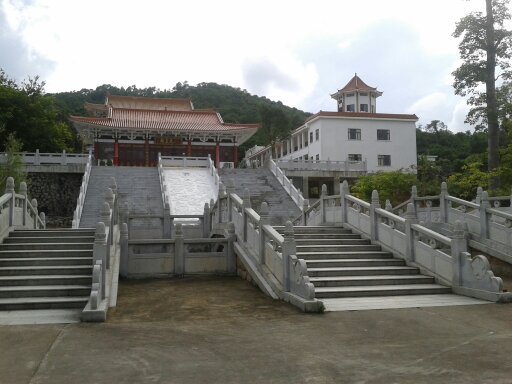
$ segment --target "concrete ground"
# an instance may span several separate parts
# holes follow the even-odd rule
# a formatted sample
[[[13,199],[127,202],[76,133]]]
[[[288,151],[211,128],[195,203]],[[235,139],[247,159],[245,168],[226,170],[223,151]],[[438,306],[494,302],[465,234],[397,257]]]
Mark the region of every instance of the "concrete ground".
[[[52,383],[377,383],[512,383],[512,304],[500,304],[366,311],[331,312],[322,314],[305,314],[284,303],[273,301],[246,282],[235,278],[184,278],[186,279],[120,282],[117,309],[110,312],[107,323],[91,324],[0,326],[0,383]]]

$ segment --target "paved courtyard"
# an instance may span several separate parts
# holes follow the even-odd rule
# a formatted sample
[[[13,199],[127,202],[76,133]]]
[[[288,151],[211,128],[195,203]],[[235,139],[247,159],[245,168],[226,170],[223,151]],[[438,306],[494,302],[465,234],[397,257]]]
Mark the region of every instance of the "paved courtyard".
[[[0,326],[0,383],[52,383],[357,383],[512,383],[512,304],[504,305],[499,304],[364,311],[331,312],[322,314],[304,314],[289,305],[271,300],[245,281],[235,278],[218,277],[120,282],[118,308],[109,313],[108,322],[101,324],[34,325]]]

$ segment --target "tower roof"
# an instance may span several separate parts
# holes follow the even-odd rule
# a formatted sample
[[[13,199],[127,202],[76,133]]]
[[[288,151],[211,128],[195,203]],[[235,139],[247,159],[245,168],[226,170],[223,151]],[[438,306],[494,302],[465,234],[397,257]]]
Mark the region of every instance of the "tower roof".
[[[370,92],[374,92],[376,97],[382,96],[382,92],[377,90],[377,88],[368,86],[356,73],[353,77],[344,87],[330,96],[336,99],[342,94],[346,92],[353,92],[357,91]]]

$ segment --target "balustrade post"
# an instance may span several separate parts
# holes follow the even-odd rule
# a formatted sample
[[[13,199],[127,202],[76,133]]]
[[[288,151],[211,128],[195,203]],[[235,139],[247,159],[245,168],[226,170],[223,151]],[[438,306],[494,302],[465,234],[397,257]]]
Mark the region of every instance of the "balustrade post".
[[[40,165],[40,156],[39,149],[36,149],[35,157],[34,162],[35,165]]]
[[[228,272],[231,273],[235,274],[236,272],[236,256],[234,250],[234,243],[236,240],[235,227],[233,222],[229,222],[227,230],[228,232],[227,238],[228,242],[227,253],[227,262]]]
[[[440,208],[440,219],[442,223],[446,223],[448,220],[448,200],[447,202],[448,191],[446,182],[442,182],[441,185],[441,191],[439,196]]]
[[[248,221],[246,210],[247,208],[251,208],[250,194],[249,189],[245,188],[244,190],[243,203],[242,210],[243,230],[243,241],[245,242],[247,241],[247,237]]]
[[[294,237],[294,231],[292,223],[288,220],[285,225],[284,238],[282,249],[283,275],[283,292],[290,292],[290,255],[296,255],[296,245]]]
[[[62,151],[61,160],[61,165],[66,165],[67,163],[67,158],[66,151],[64,150]]]
[[[452,286],[463,286],[461,269],[462,265],[461,262],[462,252],[467,252],[468,248],[467,239],[467,233],[462,222],[459,220],[457,220],[454,225],[454,229],[453,234],[451,237],[451,254],[453,265]]]
[[[340,188],[340,195],[341,217],[341,224],[343,225],[348,222],[347,221],[347,210],[348,206],[347,205],[346,196],[350,194],[349,186],[347,180],[344,180],[341,185]]]
[[[322,222],[322,224],[326,223],[326,209],[325,198],[327,195],[327,187],[324,183],[322,186],[320,200],[321,224]]]
[[[11,228],[14,224],[14,219],[15,197],[15,191],[14,180],[12,177],[8,177],[6,181],[6,183],[5,194],[9,194],[11,195],[9,205],[9,225]]]
[[[217,221],[219,224],[222,223],[223,211],[224,206],[223,201],[227,199],[225,185],[222,183],[220,183],[219,186],[218,209],[218,221]]]
[[[205,203],[204,205],[203,216],[203,238],[207,238],[209,237],[210,225],[210,207],[208,203]]]
[[[303,202],[303,204],[301,216],[301,225],[306,226],[307,226],[307,210],[310,208],[309,199],[304,199]]]
[[[415,234],[412,228],[412,225],[417,223],[416,213],[414,209],[414,205],[411,203],[407,203],[407,209],[405,215],[405,224],[406,246],[406,253],[405,257],[407,261],[411,261],[411,262],[415,261],[415,250],[414,246],[415,240]]]
[[[392,212],[392,204],[391,204],[389,199],[386,199],[385,204],[385,210],[389,212]]]
[[[105,201],[100,212],[100,219],[103,223],[106,229],[108,228],[108,236],[106,239],[107,246],[106,251],[106,257],[104,261],[103,266],[108,269],[110,268],[110,247],[112,244],[112,238],[113,234],[112,226],[111,213],[109,204]]]
[[[487,191],[483,191],[481,197],[481,201],[479,211],[480,209],[480,233],[481,239],[489,239],[489,223],[491,215],[488,214],[487,210],[490,206],[489,199]]]
[[[32,199],[31,204],[34,210],[35,216],[33,225],[33,229],[37,229],[37,220],[36,218],[38,215],[38,204],[36,198]]]
[[[170,214],[170,205],[168,201],[165,202],[165,203],[163,215],[163,234],[164,238],[169,238],[169,240],[172,236],[172,232],[171,230],[172,226]]]
[[[259,239],[259,264],[261,265],[265,264],[265,253],[266,235],[264,229],[264,225],[270,225],[269,207],[266,202],[262,202],[260,209],[260,221],[259,230],[260,234]]]
[[[93,248],[93,265],[95,265],[97,260],[102,263],[101,273],[102,271],[102,285],[101,289],[102,293],[102,299],[106,298],[105,297],[105,279],[106,273],[105,268],[107,256],[107,247],[108,249],[107,241],[106,228],[104,222],[98,222],[96,225],[95,234],[95,238]]]
[[[412,204],[413,202],[415,212],[417,212],[417,198],[418,196],[417,189],[416,185],[413,185],[411,189],[411,195],[410,199]]]
[[[41,221],[42,225],[42,229],[46,229],[46,221],[45,214],[44,212],[40,212],[39,215],[39,217]]]
[[[21,181],[19,190],[20,194],[24,196],[24,197],[22,205],[23,205],[22,210],[23,208],[22,223],[23,227],[25,227],[27,223],[26,224],[27,208],[28,204],[27,197],[27,186],[26,182],[22,182]],[[37,214],[34,218],[34,221],[38,222],[37,221]]]
[[[128,277],[129,259],[129,253],[128,244],[129,236],[128,227],[127,223],[123,222],[122,221],[120,231],[120,275],[124,277]]]
[[[230,222],[232,221],[232,204],[231,195],[234,189],[235,188],[231,185],[228,185],[227,188],[227,206],[228,214],[227,221]]]
[[[476,197],[475,200],[476,204],[480,204],[481,200],[481,196],[483,191],[483,188],[479,186],[480,187],[477,187]]]
[[[182,227],[182,223],[177,223],[175,230],[175,274],[181,277],[184,273],[185,264],[184,249],[184,240]]]
[[[370,212],[370,234],[371,240],[372,242],[378,240],[378,216],[376,212],[376,209],[381,207],[379,199],[379,195],[377,190],[373,190],[372,193],[371,197]]]

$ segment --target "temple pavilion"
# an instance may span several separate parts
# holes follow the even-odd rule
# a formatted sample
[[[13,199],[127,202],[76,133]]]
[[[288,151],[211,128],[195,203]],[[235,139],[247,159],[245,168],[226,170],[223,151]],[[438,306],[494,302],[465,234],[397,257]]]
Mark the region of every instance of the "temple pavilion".
[[[72,122],[85,143],[94,146],[94,156],[96,160],[110,161],[115,165],[138,166],[154,166],[157,162],[159,152],[164,156],[192,156],[205,157],[210,155],[218,168],[225,162],[237,164],[239,146],[251,137],[257,131],[259,124],[230,124],[224,123],[220,114],[213,110],[195,110],[191,99],[169,99],[108,95],[104,104],[85,103],[85,107],[88,117],[70,116]]]

